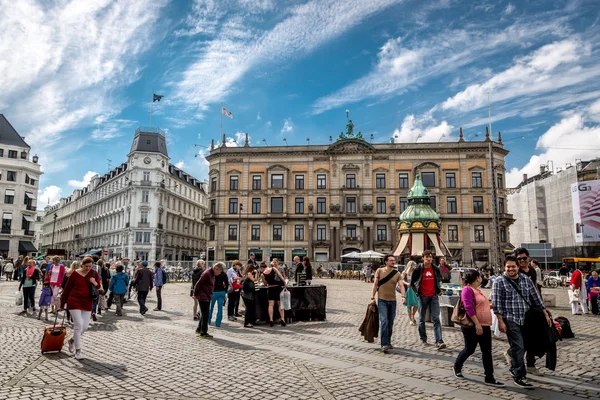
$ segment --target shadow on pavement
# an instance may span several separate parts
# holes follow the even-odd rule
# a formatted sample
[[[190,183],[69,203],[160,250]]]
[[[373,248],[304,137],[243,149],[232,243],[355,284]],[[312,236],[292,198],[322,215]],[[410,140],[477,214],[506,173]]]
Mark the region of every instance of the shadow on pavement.
[[[90,359],[86,359],[79,361],[85,368],[85,372],[89,374],[100,376],[111,376],[115,378],[122,379],[127,378],[127,367],[122,364],[114,364],[104,363],[96,360]]]

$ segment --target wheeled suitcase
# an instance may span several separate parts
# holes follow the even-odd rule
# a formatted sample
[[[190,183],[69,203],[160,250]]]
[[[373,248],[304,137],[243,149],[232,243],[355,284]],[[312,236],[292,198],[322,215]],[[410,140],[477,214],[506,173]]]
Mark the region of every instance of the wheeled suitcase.
[[[66,334],[66,329],[64,326],[64,315],[63,320],[60,325],[57,326],[58,311],[57,311],[53,327],[52,325],[45,328],[43,336],[41,343],[41,350],[42,354],[49,352],[61,352],[65,340]]]

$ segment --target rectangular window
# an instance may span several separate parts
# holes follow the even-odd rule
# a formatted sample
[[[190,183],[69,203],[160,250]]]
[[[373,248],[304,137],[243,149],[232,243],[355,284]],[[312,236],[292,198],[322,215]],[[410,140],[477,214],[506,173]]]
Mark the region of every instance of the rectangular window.
[[[406,197],[400,197],[399,200],[399,212],[401,213],[406,209],[408,205],[408,201]]]
[[[0,157],[3,157],[4,155],[4,150],[2,149],[0,149]]]
[[[381,189],[386,188],[386,174],[383,174],[379,173],[377,174],[376,175],[376,188]]]
[[[218,178],[214,177],[212,178],[211,179],[211,192],[215,192],[217,189],[217,179]]]
[[[326,212],[326,198],[320,197],[318,198],[317,199],[317,213],[320,214],[325,214]]]
[[[270,212],[273,213],[283,213],[283,198],[281,197],[275,197],[271,198],[271,208]]]
[[[253,198],[252,201],[252,214],[260,214],[261,212],[261,199],[259,198]]]
[[[304,198],[296,198],[295,201],[295,213],[298,214],[303,214],[304,212]]]
[[[236,198],[230,198],[229,201],[229,214],[237,214],[238,212],[238,199]]]
[[[16,181],[16,172],[12,171],[7,171],[7,181]]]
[[[459,241],[458,232],[458,225],[448,225],[448,241],[451,242],[457,242]]]
[[[140,222],[143,223],[148,223],[148,212],[146,211],[141,211],[140,214]]]
[[[144,232],[143,237],[143,242],[146,243],[150,243],[151,239],[151,232]]]
[[[500,241],[501,243],[505,243],[506,241],[506,227],[504,226],[500,226],[500,231],[499,229],[500,237]]]
[[[357,238],[357,234],[356,225],[347,225],[346,228],[346,233],[347,239],[356,240]]]
[[[282,225],[273,225],[273,240],[275,241],[279,241],[283,240],[282,237]]]
[[[284,187],[283,180],[283,175],[281,174],[274,174],[272,175],[271,176],[271,188],[276,188],[280,189]]]
[[[453,214],[457,213],[457,201],[456,197],[448,197],[447,200],[447,213]]]
[[[150,172],[143,172],[143,181],[148,182],[150,181]]]
[[[483,197],[479,196],[474,196],[473,199],[473,212],[476,213],[482,213],[484,212],[483,203]]]
[[[430,206],[433,210],[437,210],[437,206],[436,197],[434,196],[430,196],[430,201],[429,199],[430,205]]]
[[[209,240],[214,241],[215,239],[216,228],[215,225],[211,225],[209,228]]]
[[[324,174],[318,174],[317,177],[317,189],[326,189],[326,175]]]
[[[217,213],[216,206],[216,199],[212,199],[211,201],[210,199],[210,213],[214,215],[215,214]]]
[[[421,175],[422,181],[424,186],[427,187],[435,187],[435,173],[433,172],[422,172]]]
[[[399,173],[399,188],[409,188],[409,174],[407,173]]]
[[[386,212],[386,198],[384,197],[378,197],[376,200],[376,211],[378,214],[382,214]]]
[[[18,152],[13,150],[9,150],[8,153],[8,158],[12,158],[14,159],[18,158]]]
[[[498,173],[497,176],[497,188],[500,189],[504,189],[504,178],[502,173]]]
[[[9,234],[11,233],[12,215],[11,213],[3,213],[2,224],[2,228],[1,233],[5,234]]]
[[[294,232],[294,237],[296,241],[303,241],[304,239],[304,225],[295,225]]]
[[[482,173],[480,172],[472,172],[471,176],[472,180],[472,187],[475,188],[482,188]]]
[[[317,225],[317,240],[327,240],[326,237],[326,225]]]
[[[474,238],[475,242],[485,242],[485,238],[484,225],[475,225],[474,228]]]
[[[504,214],[505,212],[505,199],[503,198],[498,198],[498,213],[500,214]]]
[[[261,188],[262,180],[260,175],[253,175],[252,178],[252,190],[261,190]]]
[[[233,225],[229,225],[228,236],[228,240],[237,240],[237,233],[238,227],[239,226],[231,224]]]
[[[346,188],[351,189],[356,188],[356,175],[354,174],[347,174],[346,177]]]
[[[6,189],[5,192],[5,196],[4,203],[7,204],[14,204],[14,201],[15,191],[11,189]]]
[[[137,243],[141,243],[143,240],[143,232],[136,232],[135,240]]]
[[[260,232],[261,228],[260,225],[252,225],[251,228],[251,240],[256,241],[260,240]]]
[[[446,188],[456,188],[456,173],[454,172],[447,172],[445,175]]]
[[[354,197],[347,197],[346,200],[346,213],[355,213],[357,212],[356,207],[356,198]]]
[[[149,191],[142,191],[142,202],[144,203],[148,203],[149,201]]]
[[[380,241],[387,241],[387,226],[385,225],[377,225],[377,240]]]
[[[232,190],[239,190],[239,177],[236,175],[231,175],[229,181],[229,189]]]
[[[304,188],[304,175],[295,175],[295,189],[299,190],[303,190]]]

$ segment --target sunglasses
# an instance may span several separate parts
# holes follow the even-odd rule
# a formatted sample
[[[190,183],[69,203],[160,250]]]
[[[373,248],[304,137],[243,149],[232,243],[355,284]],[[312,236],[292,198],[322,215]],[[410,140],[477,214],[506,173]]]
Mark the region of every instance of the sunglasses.
[[[517,260],[520,261],[525,261],[529,258],[527,257],[517,257]]]

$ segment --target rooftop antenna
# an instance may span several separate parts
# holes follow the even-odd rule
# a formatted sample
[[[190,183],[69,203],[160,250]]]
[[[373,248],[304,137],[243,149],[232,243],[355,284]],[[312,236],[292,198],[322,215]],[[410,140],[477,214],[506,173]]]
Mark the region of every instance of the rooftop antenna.
[[[112,160],[108,159],[107,160],[108,171],[110,172],[111,168],[111,166]]]
[[[488,108],[489,126],[489,130],[490,134],[493,132],[492,127],[491,110],[490,96],[490,92],[488,90]]]

